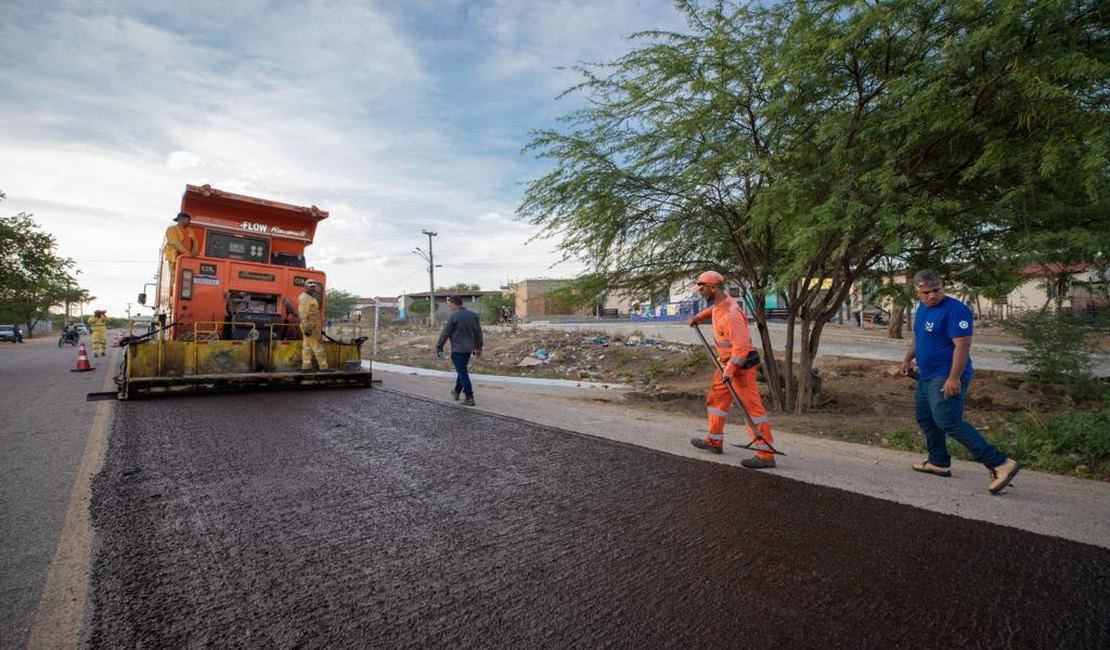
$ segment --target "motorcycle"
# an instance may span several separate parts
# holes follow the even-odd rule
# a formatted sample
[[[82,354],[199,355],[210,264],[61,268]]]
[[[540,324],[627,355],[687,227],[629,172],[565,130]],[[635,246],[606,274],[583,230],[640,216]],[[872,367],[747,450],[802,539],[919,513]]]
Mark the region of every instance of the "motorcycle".
[[[58,347],[62,347],[65,345],[77,346],[80,341],[80,334],[75,330],[66,330],[68,331],[63,331],[58,340]]]

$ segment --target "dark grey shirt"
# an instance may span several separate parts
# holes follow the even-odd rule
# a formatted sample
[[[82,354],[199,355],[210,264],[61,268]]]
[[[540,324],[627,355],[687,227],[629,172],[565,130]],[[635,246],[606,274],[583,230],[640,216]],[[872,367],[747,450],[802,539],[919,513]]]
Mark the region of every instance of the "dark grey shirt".
[[[480,320],[476,313],[461,307],[449,315],[440,334],[435,346],[437,350],[441,350],[448,339],[450,340],[452,353],[470,353],[483,347],[483,341]]]

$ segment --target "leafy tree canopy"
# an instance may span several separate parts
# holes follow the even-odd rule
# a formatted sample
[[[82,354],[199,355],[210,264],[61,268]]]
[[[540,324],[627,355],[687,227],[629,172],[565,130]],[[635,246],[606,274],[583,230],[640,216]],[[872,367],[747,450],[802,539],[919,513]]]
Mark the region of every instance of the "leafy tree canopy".
[[[773,360],[762,312],[763,296],[773,288],[786,296],[790,315],[785,368],[791,374],[795,317],[799,317],[802,355],[797,409],[808,408],[807,379],[823,327],[846,299],[852,285],[884,257],[899,260],[904,267],[948,265],[955,270],[986,259],[1020,261],[999,251],[1080,256],[1105,255],[1108,154],[1106,78],[1110,78],[1108,14],[1096,0],[985,2],[978,0],[898,0],[880,3],[793,0],[767,8],[750,4],[679,2],[689,28],[687,33],[649,32],[638,35],[642,45],[608,65],[579,67],[583,82],[567,92],[586,95],[586,107],[564,116],[562,128],[536,132],[527,150],[553,162],[553,170],[528,185],[519,213],[559,241],[564,255],[586,261],[614,287],[650,289],[705,268],[719,269],[750,291],[768,359]],[[997,291],[1004,278],[985,278]]]
[[[29,213],[21,213],[14,216],[0,218],[0,319],[26,324],[28,331],[40,320],[47,318],[51,308],[63,304],[77,302],[88,295],[68,272],[75,265],[71,259],[58,256],[55,251],[56,243],[54,236],[42,231]]]
[[[325,305],[325,316],[330,319],[335,319],[346,318],[349,313],[355,309],[358,301],[358,296],[345,290],[328,288],[326,292]]]

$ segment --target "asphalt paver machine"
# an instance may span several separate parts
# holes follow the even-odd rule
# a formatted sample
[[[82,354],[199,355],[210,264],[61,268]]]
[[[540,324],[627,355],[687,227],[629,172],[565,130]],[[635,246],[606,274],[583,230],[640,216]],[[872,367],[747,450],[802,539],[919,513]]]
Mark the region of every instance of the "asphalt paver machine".
[[[216,190],[208,185],[187,185],[180,209],[191,216],[189,228],[197,243],[198,254],[179,257],[174,265],[162,258],[157,277],[153,321],[149,325],[132,322],[120,345],[125,348],[115,394],[92,394],[89,399],[114,397],[124,399],[171,394],[291,388],[368,387],[373,384],[369,362],[361,360],[361,346],[366,338],[348,329],[349,340],[324,336],[328,370],[302,371],[302,335],[296,305],[309,280],[319,284],[322,310],[326,273],[306,265],[305,252],[315,236],[317,225],[329,215],[315,206],[303,207]],[[139,302],[145,305],[147,296],[140,293]]]

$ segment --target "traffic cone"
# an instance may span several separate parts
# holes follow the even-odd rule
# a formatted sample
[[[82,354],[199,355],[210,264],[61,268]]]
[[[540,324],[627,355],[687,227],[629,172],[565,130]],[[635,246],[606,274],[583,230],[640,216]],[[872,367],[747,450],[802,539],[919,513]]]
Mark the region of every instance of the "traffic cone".
[[[78,356],[75,368],[71,369],[71,372],[82,372],[95,370],[95,368],[91,366],[89,360],[83,340],[79,346]]]

